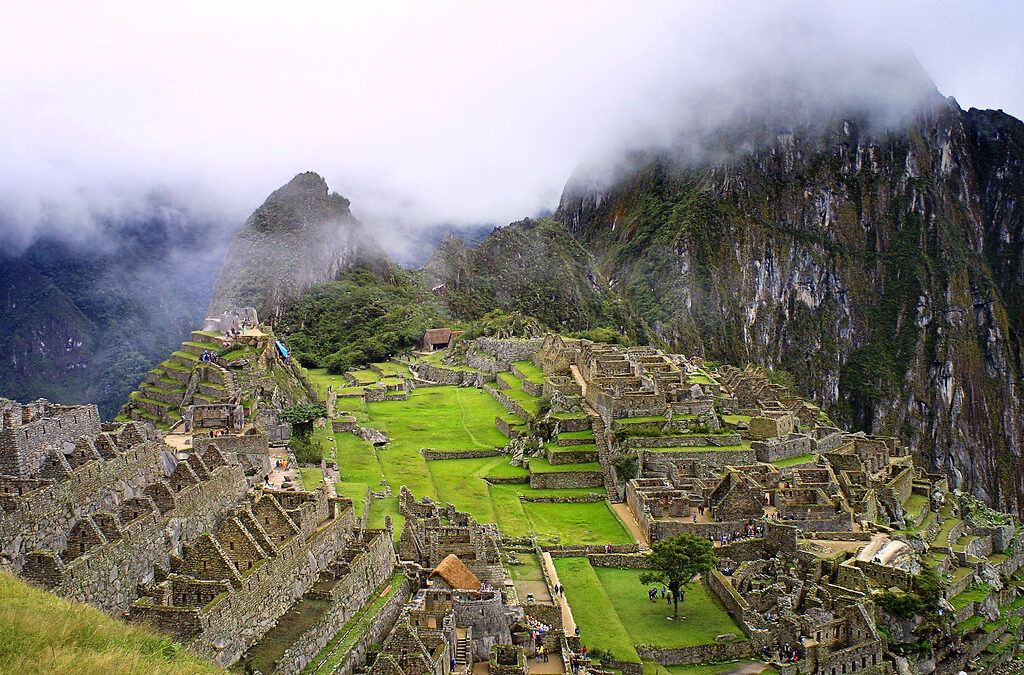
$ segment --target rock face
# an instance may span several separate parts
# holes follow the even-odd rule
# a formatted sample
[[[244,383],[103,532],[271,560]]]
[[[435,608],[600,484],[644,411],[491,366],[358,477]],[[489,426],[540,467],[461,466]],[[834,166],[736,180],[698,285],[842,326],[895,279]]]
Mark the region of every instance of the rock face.
[[[298,175],[271,195],[249,218],[231,243],[215,287],[208,314],[213,315],[234,306],[254,306],[262,319],[278,317],[287,303],[315,284],[333,279],[338,271],[360,258],[376,259],[382,256],[377,246],[363,231],[361,224],[352,216],[347,199],[330,191],[323,178],[311,171]]]
[[[862,117],[837,118],[828,125],[754,130],[721,159],[685,163],[649,154],[612,182],[574,181],[565,190],[556,216],[594,257],[596,269],[670,348],[738,362],[749,361],[788,372],[802,389],[851,426],[901,437],[960,486],[998,508],[1024,512],[1020,450],[1024,419],[1020,398],[1022,309],[1024,285],[1024,124],[1000,112],[960,109],[952,100],[941,101],[897,130],[880,131]]]
[[[519,312],[539,319],[550,327],[567,331],[587,330],[599,325],[613,325],[637,337],[645,334],[625,308],[615,302],[616,294],[608,289],[608,282],[595,270],[593,257],[558,222],[548,219],[527,219],[496,230],[482,243],[471,249],[457,238],[449,237],[440,243],[424,269],[426,281],[436,294],[444,297],[454,316],[475,321],[494,309]]]

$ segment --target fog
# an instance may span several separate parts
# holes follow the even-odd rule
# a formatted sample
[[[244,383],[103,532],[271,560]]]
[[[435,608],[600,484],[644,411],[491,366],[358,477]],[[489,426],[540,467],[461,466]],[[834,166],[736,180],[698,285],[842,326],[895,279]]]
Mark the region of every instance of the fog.
[[[599,162],[632,147],[677,142],[680,132],[703,134],[762,104],[778,112],[779,97],[791,96],[815,111],[859,107],[892,124],[934,92],[917,77],[916,59],[945,96],[955,96],[962,107],[991,107],[1024,116],[1024,43],[1018,36],[1024,8],[1016,2],[771,2],[519,2],[502,7],[492,3],[284,3],[186,2],[154,4],[127,2],[27,3],[6,7],[0,33],[0,246],[16,253],[43,235],[85,244],[104,245],[97,221],[143,218],[154,203],[224,225],[224,238],[274,189],[300,171],[317,170],[387,242],[388,234],[434,224],[505,223],[555,206],[565,181],[581,163]]]

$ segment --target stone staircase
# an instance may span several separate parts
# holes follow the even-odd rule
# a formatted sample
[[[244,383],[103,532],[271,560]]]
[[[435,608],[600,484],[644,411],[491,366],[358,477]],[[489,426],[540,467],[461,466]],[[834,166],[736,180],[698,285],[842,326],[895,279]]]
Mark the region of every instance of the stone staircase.
[[[618,498],[611,462],[612,454],[610,441],[604,421],[599,414],[587,404],[583,402],[582,407],[589,417],[594,434],[595,443],[598,454],[598,460],[602,468],[604,487],[609,500],[615,502]]]
[[[181,348],[173,352],[169,358],[149,371],[137,390],[130,395],[129,402],[122,410],[121,414],[129,419],[149,421],[164,429],[174,425],[181,419],[180,410],[185,398],[196,398],[199,402],[212,403],[233,399],[236,390],[233,376],[229,370],[217,364],[200,360],[202,354],[208,351],[217,352],[221,347],[210,336],[199,331],[193,331],[189,339],[181,344]],[[196,369],[204,367],[203,378],[197,381],[195,377]]]
[[[457,628],[457,635],[454,655],[456,666],[456,670],[462,672],[468,671],[472,666],[473,661],[472,656],[472,647],[470,643],[468,630],[464,628]]]

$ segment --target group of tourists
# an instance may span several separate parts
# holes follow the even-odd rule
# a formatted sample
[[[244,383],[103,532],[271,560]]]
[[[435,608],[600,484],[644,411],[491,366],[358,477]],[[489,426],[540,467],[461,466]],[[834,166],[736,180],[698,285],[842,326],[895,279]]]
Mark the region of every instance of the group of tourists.
[[[751,521],[747,521],[742,531],[737,531],[733,533],[723,533],[717,538],[717,542],[723,547],[733,542],[746,538],[763,537],[765,532],[763,525],[754,525]],[[716,538],[714,535],[708,535],[709,542],[716,543]]]
[[[553,589],[556,596],[560,596],[564,597],[564,586],[559,583],[554,585]]]
[[[588,650],[587,646],[583,646],[581,650],[581,654],[579,657],[574,653],[570,654],[570,664],[571,669],[574,674],[579,673],[581,669],[585,669],[586,664],[589,663]],[[578,635],[578,626],[577,628],[577,637]]]
[[[211,430],[209,433],[210,438],[215,438],[223,436],[228,432],[225,430]]]
[[[773,661],[779,663],[797,662],[803,657],[803,647],[787,644],[782,646],[775,645],[774,650],[766,645],[762,649],[762,655],[765,660]]]
[[[199,360],[202,362],[210,362],[215,360],[216,355],[213,351],[207,350],[202,353]]]
[[[683,589],[679,589],[673,593],[669,588],[662,587],[660,590],[660,594],[661,598],[666,600],[669,605],[673,603],[674,596],[681,602],[685,599],[685,592]],[[654,602],[658,599],[659,593],[659,589],[655,587],[648,590],[648,594],[650,602]]]

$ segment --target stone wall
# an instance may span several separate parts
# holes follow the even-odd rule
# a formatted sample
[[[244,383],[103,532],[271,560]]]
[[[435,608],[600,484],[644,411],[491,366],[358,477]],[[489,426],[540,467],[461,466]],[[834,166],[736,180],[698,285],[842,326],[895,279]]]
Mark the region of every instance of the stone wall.
[[[421,360],[416,366],[417,375],[421,378],[442,385],[482,387],[486,382],[490,382],[495,379],[493,374],[472,370],[458,370],[426,362]]]
[[[362,665],[365,659],[367,649],[370,645],[382,643],[396,622],[401,611],[414,588],[415,584],[411,579],[405,579],[402,583],[401,588],[386,599],[385,603],[376,613],[351,647],[341,664],[333,671],[332,675],[349,675]]]
[[[502,454],[497,448],[490,450],[470,450],[448,451],[441,451],[428,448],[424,448],[420,450],[425,460],[461,459],[484,458],[497,456]]]
[[[587,554],[588,562],[593,566],[638,569],[646,569],[648,566],[646,555],[637,553],[597,553],[597,554]]]
[[[189,650],[210,658],[217,664],[225,667],[237,661],[245,651],[275,625],[279,617],[316,582],[319,573],[342,554],[355,524],[354,510],[348,507],[335,519],[308,538],[299,534],[284,542],[273,557],[249,572],[240,588],[216,598],[200,612],[201,632],[187,644]]]
[[[267,434],[227,434],[214,439],[207,434],[193,434],[192,443],[193,451],[201,454],[212,444],[216,444],[220,451],[239,454],[267,455],[269,451]]]
[[[96,459],[81,465],[62,481],[28,492],[17,499],[14,510],[0,513],[0,551],[11,560],[15,570],[21,569],[24,553],[38,549],[60,552],[66,547],[66,532],[77,518],[103,511],[114,511],[122,501],[141,495],[145,487],[163,480],[176,463],[170,448],[161,442],[151,441],[135,446],[109,459]]]
[[[699,451],[682,449],[678,451],[662,451],[654,452],[646,450],[640,450],[641,462],[645,472],[664,470],[657,467],[659,463],[671,463],[679,461],[698,461],[715,468],[722,468],[728,466],[738,466],[754,464],[757,460],[753,450],[744,449],[730,450],[726,449],[718,450],[703,450]]]
[[[331,591],[333,602],[327,612],[294,641],[278,662],[274,673],[293,673],[301,671],[327,644],[330,640],[363,605],[372,599],[371,594],[393,573],[395,562],[394,548],[389,535],[386,531],[378,531],[363,552],[357,555],[348,563],[350,568],[348,572]]]
[[[602,470],[592,471],[573,471],[538,473],[531,473],[529,482],[532,489],[550,489],[583,488],[603,487],[604,483]]]
[[[533,496],[525,494],[519,495],[520,501],[538,503],[593,503],[605,501],[606,497],[604,494],[594,493],[569,496],[559,496],[555,495],[549,496]]]
[[[543,340],[537,339],[500,339],[482,337],[471,342],[471,348],[474,347],[500,361],[510,363],[516,361],[531,360],[533,356],[540,348]]]
[[[736,447],[741,448],[742,440],[740,434],[728,434],[716,435],[661,436],[653,437],[631,437],[624,441],[623,446],[635,448],[688,447],[699,446]]]
[[[64,565],[62,582],[48,589],[56,594],[74,601],[87,603],[114,614],[126,611],[138,595],[138,584],[153,580],[155,565],[167,570],[171,567],[170,554],[180,555],[182,546],[194,542],[202,533],[211,531],[225,515],[244,495],[246,484],[239,466],[223,466],[211,471],[209,479],[175,494],[175,507],[165,513],[153,511],[121,527],[119,539],[95,548]]]
[[[3,418],[0,422],[0,474],[13,476],[28,477],[38,472],[46,456],[53,450],[63,451],[65,444],[73,444],[79,436],[94,436],[100,433],[101,429],[98,411],[95,405],[83,406],[58,406],[41,399],[35,402],[22,405],[9,400],[4,408]]]
[[[755,453],[758,461],[765,462],[773,462],[809,454],[813,451],[813,441],[810,436],[802,434],[792,434],[785,437],[770,438],[762,441],[752,441],[750,447]]]
[[[728,661],[747,657],[753,654],[752,644],[749,640],[739,639],[735,640],[675,649],[649,647],[637,649],[642,659],[655,661],[663,666],[671,666]]]
[[[503,391],[490,386],[483,386],[483,389],[495,399],[509,413],[516,415],[525,420],[531,419],[532,415],[527,411],[517,402],[508,397]]]

